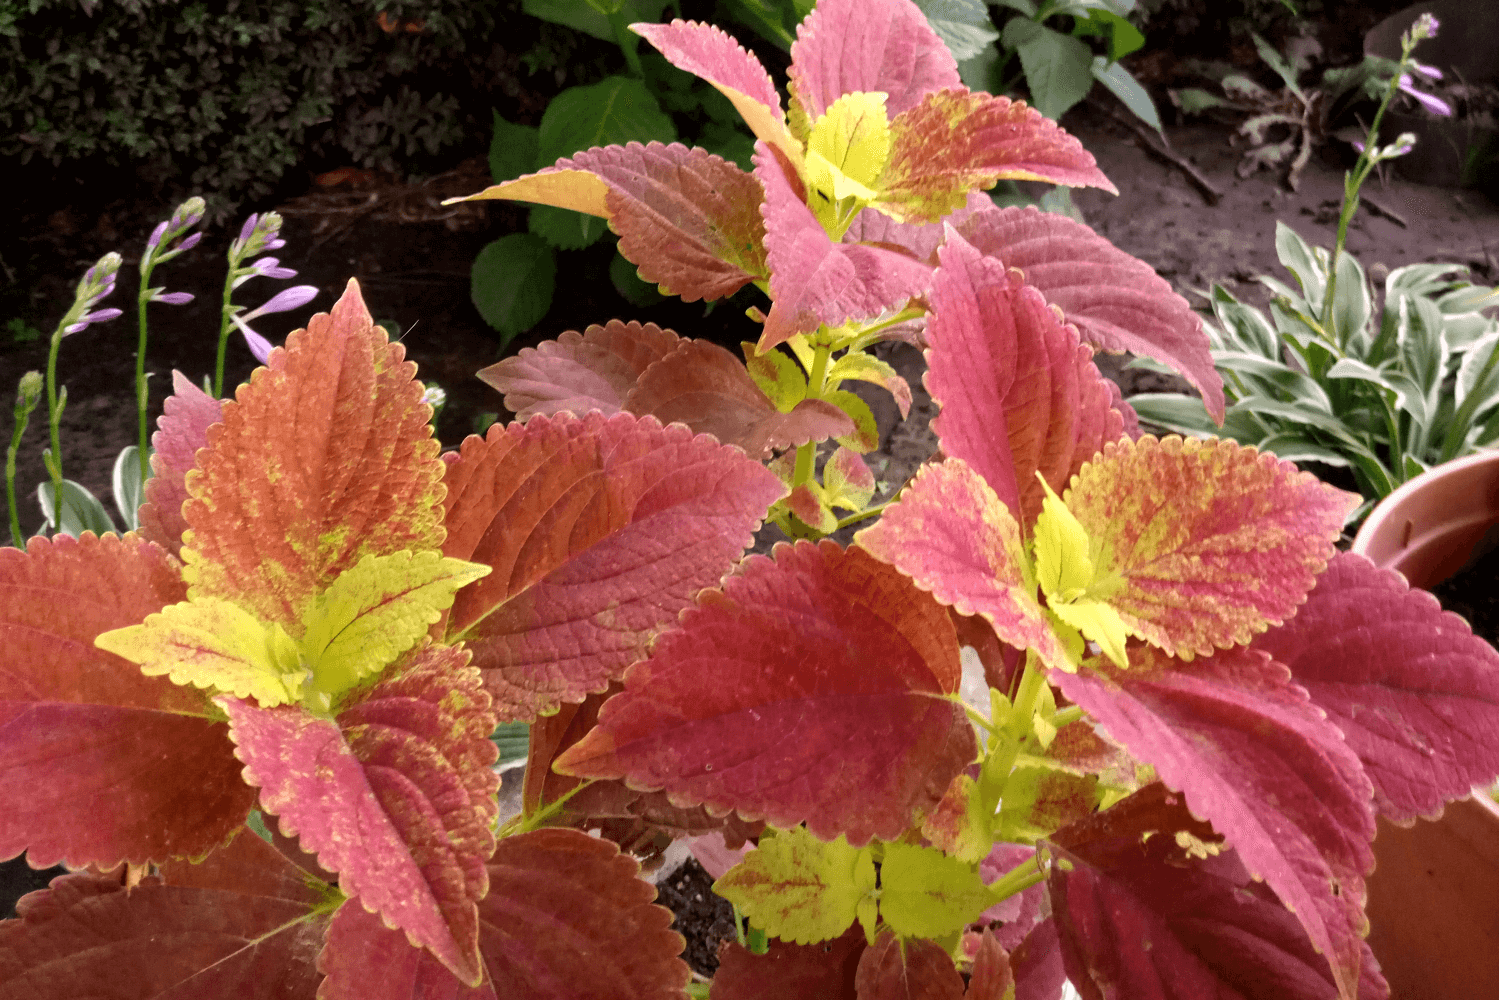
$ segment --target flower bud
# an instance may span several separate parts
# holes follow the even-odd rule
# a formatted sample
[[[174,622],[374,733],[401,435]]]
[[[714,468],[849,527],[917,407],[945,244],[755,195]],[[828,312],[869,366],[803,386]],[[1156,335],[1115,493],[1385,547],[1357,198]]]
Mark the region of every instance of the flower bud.
[[[1435,15],[1429,12],[1424,12],[1415,20],[1408,35],[1412,42],[1437,37],[1440,21]]]
[[[23,405],[27,413],[35,407],[43,389],[43,377],[40,371],[33,370],[25,373],[19,381],[18,388],[17,409],[20,410]]]

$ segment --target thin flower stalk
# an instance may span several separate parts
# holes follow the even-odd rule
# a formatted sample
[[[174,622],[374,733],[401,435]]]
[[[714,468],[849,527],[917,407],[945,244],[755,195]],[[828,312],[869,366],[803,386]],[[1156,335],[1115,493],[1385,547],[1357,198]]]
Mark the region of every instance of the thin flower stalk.
[[[19,382],[16,404],[14,410],[14,427],[11,441],[7,450],[6,465],[6,491],[12,543],[16,548],[24,548],[24,539],[20,525],[15,490],[16,464],[20,443],[29,423],[30,416],[39,401],[43,384],[42,373],[33,370],[26,373]]]
[[[192,301],[193,294],[185,292],[166,292],[164,288],[150,288],[150,280],[154,268],[193,248],[201,240],[202,232],[187,232],[202,221],[206,206],[202,197],[193,197],[179,205],[170,219],[162,222],[153,230],[140,263],[140,280],[137,305],[138,341],[136,356],[136,382],[139,474],[141,483],[145,482],[149,474],[149,427],[147,415],[148,392],[145,365],[147,338],[147,304],[153,301],[173,305],[182,305]]]
[[[283,220],[276,212],[253,214],[245,221],[238,237],[232,242],[228,253],[229,269],[225,280],[213,391],[216,398],[223,395],[223,369],[228,336],[231,328],[238,328],[254,356],[263,363],[270,354],[271,344],[248,324],[260,316],[296,309],[310,302],[318,292],[315,286],[295,286],[284,290],[262,305],[242,315],[243,306],[236,306],[231,301],[234,290],[256,276],[284,280],[294,277],[297,271],[280,266],[278,258],[266,257],[250,260],[260,254],[276,250],[286,245],[279,235]]]

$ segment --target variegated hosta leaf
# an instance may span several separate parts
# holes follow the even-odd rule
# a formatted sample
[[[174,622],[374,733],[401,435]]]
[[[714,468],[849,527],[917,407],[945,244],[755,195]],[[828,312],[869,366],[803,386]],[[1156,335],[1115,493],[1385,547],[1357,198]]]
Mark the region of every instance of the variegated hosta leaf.
[[[321,719],[296,708],[261,708],[224,695],[216,701],[227,713],[246,781],[260,788],[261,808],[278,817],[282,834],[298,837],[324,868],[338,873],[343,892],[401,932],[416,946],[428,949],[465,984],[480,983],[477,904],[489,889],[485,861],[492,851],[497,779],[491,768],[498,752],[488,736],[496,723],[476,670],[464,667],[469,654],[460,648],[430,646],[414,655],[404,669],[385,678],[342,709],[337,719]]]
[[[786,492],[779,478],[743,454],[681,426],[663,427],[656,419],[594,413],[580,418],[535,416],[526,423],[492,428],[486,438],[470,437],[448,469],[446,555],[491,566],[494,573],[459,592],[446,625],[447,635],[466,639],[502,719],[525,719],[603,688],[643,654],[653,634],[671,623],[702,588],[714,585],[742,553],[769,506]]]
[[[1111,405],[1109,385],[1092,362],[1090,349],[1080,345],[1077,331],[1061,322],[1036,292],[998,262],[984,257],[950,229],[948,242],[939,252],[941,266],[934,272],[928,325],[929,367],[926,383],[942,410],[933,423],[945,455],[962,459],[980,473],[1009,508],[1027,537],[1041,511],[1045,492],[1035,473],[1058,491],[1105,443],[1121,437],[1122,421]]]
[[[1146,646],[1130,650],[1131,668],[1119,671],[1100,658],[1074,675],[1054,670],[1049,679],[1096,721],[1103,732],[1141,761],[1153,765],[1167,786],[1180,791],[1193,814],[1208,820],[1240,856],[1251,874],[1264,880],[1302,924],[1314,948],[1328,958],[1342,998],[1354,999],[1362,962],[1364,878],[1373,866],[1374,815],[1370,807],[1371,783],[1339,732],[1291,681],[1286,669],[1253,650],[1233,649],[1187,664]]]
[[[1335,556],[1291,621],[1256,638],[1252,646],[1291,668],[1294,681],[1306,688],[1314,704],[1325,711],[1361,760],[1374,785],[1376,810],[1399,824],[1436,813],[1446,801],[1467,795],[1472,787],[1493,780],[1498,746],[1496,703],[1500,698],[1500,668],[1494,647],[1472,634],[1461,618],[1442,611],[1428,592],[1409,588],[1395,571],[1377,568],[1362,556],[1342,553]]]
[[[596,409],[608,415],[619,411],[641,374],[654,362],[673,352],[681,339],[673,332],[650,324],[612,320],[607,325],[590,325],[582,334],[567,330],[555,340],[541,342],[536,348],[526,348],[476,373],[479,379],[504,394],[504,404],[522,422],[539,413],[549,415],[564,411],[579,415]]]
[[[173,371],[173,394],[164,401],[162,415],[158,420],[158,429],[152,436],[151,478],[147,480],[144,489],[145,500],[139,512],[142,537],[161,545],[175,556],[179,554],[182,536],[188,525],[182,514],[182,506],[188,495],[185,483],[186,474],[195,467],[197,450],[206,444],[208,427],[222,419],[222,403],[206,393],[178,371]]]
[[[255,793],[241,782],[226,727],[200,691],[175,685],[165,677],[145,677],[137,666],[93,645],[100,633],[134,624],[186,596],[175,566],[162,549],[135,536],[98,538],[86,533],[80,538],[31,539],[25,552],[0,548],[0,637],[7,650],[7,664],[0,672],[0,802],[0,857],[12,857],[24,850],[35,867],[96,865],[106,870],[125,860],[136,864],[202,854],[224,841],[245,820]]]
[[[1027,283],[1040,291],[1048,303],[1058,306],[1087,343],[1109,352],[1127,351],[1154,359],[1176,370],[1198,388],[1215,420],[1224,419],[1223,385],[1209,352],[1210,344],[1200,321],[1187,302],[1147,264],[1117,248],[1082,223],[1030,207],[988,208],[953,223],[960,233],[981,252],[1023,272]]]
[[[928,92],[959,85],[957,66],[949,49],[931,28],[921,9],[906,0],[822,0],[799,25],[789,73],[789,87],[810,122],[820,118],[844,93],[885,93],[887,112],[893,117],[916,105]]]
[[[889,163],[877,186],[879,194],[873,206],[901,222],[932,222],[965,205],[970,190],[992,187],[1000,179],[1041,181],[1072,186],[1092,186],[1119,193],[1081,143],[1039,112],[1023,103],[955,87],[926,94],[920,104],[893,117]]]
[[[1359,499],[1325,484],[1289,463],[1229,441],[1173,438],[1108,442],[1099,457],[1082,468],[1063,500],[1099,552],[1095,569],[1100,576],[1117,575],[1121,584],[1107,600],[1133,633],[1183,660],[1250,641],[1257,633],[1292,616],[1328,562],[1345,515]]]
[[[431,412],[401,345],[388,343],[384,329],[373,324],[354,280],[330,314],[319,314],[286,341],[223,408],[223,421],[210,428],[198,471],[188,476],[189,498],[182,509],[190,528],[182,549],[191,596],[227,599],[299,639],[304,604],[365,555],[442,548],[442,465],[429,423]]]
[[[787,829],[804,821],[813,834],[828,841],[842,833],[857,847],[874,837],[896,839],[939,800],[951,780],[976,755],[973,731],[960,707],[943,696],[956,691],[961,676],[956,639],[945,611],[900,575],[857,549],[845,551],[827,541],[777,547],[774,561],[754,557],[718,591],[708,591],[676,630],[659,638],[651,656],[626,672],[624,693],[606,702],[595,730],[556,760],[555,769],[582,777],[627,778],[633,788],[664,788],[676,804],[704,803],[713,814],[729,810]]]
[[[978,472],[960,459],[950,458],[939,464],[924,466],[897,501],[885,509],[878,523],[857,533],[856,544],[894,567],[937,600],[964,615],[982,615],[1004,641],[1020,649],[1035,649],[1046,665],[1064,667],[1073,661],[1037,599],[1037,583],[1015,519]]]
[[[757,145],[755,173],[766,193],[763,208],[773,304],[757,347],[764,352],[798,333],[816,330],[820,324],[839,325],[848,320],[871,318],[901,306],[907,299],[925,290],[931,279],[930,267],[904,254],[878,247],[833,242],[804,200],[800,179],[795,185],[780,161],[768,147]]]

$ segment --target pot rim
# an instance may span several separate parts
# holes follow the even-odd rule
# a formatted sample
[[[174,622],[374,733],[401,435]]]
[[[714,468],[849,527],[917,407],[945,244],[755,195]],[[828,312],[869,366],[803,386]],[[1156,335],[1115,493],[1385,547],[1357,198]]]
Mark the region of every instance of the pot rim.
[[[1500,517],[1500,451],[1488,450],[1444,463],[1406,483],[1377,504],[1357,534],[1350,550],[1370,558],[1377,566],[1399,570],[1413,587],[1430,587],[1461,569],[1475,547]]]

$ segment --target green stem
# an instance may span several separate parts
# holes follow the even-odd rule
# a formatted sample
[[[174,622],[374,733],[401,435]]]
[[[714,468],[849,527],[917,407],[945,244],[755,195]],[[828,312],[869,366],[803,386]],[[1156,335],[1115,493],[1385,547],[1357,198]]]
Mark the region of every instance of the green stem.
[[[62,455],[60,445],[60,420],[62,412],[56,385],[56,364],[64,327],[60,323],[50,342],[46,379],[50,449],[44,457],[53,487],[53,500],[54,534],[61,529],[65,499],[62,487]]]
[[[1023,862],[989,885],[988,889],[993,899],[998,902],[1041,882],[1047,877],[1051,854],[1044,848],[1039,848],[1033,857]]]
[[[596,782],[593,778],[582,782],[555,800],[546,804],[531,815],[524,816],[517,832],[522,833],[531,832],[540,827],[542,823],[554,815],[575,795]]]
[[[863,511],[844,517],[837,522],[837,530],[880,514],[891,501],[875,505]]]
[[[140,474],[140,482],[144,484],[148,475],[148,459],[147,455],[148,441],[147,394],[145,363],[147,340],[147,306],[149,299],[148,283],[154,266],[152,251],[148,250],[147,257],[142,260],[138,301],[138,345],[136,362],[136,385],[138,428],[138,455]]]
[[[807,399],[823,399],[829,359],[832,351],[831,346],[821,343],[816,349],[814,359],[808,380]],[[816,444],[811,442],[798,446],[791,485],[793,489],[811,480],[816,452]]]
[[[18,405],[15,415],[16,419],[10,444],[8,448],[5,471],[7,500],[12,541],[16,548],[24,549],[24,541],[19,520],[18,509],[15,491],[16,463],[21,440],[29,423],[31,407]]]
[[[622,9],[618,7],[607,16],[615,39],[624,56],[631,75],[637,79],[644,79],[645,75],[637,50],[638,38],[630,32]]]
[[[1054,726],[1059,729],[1083,718],[1084,712],[1080,706],[1072,705],[1060,709],[1056,712],[1051,721]]]
[[[231,316],[234,310],[230,300],[234,289],[233,280],[238,268],[238,259],[231,256],[230,265],[224,286],[221,313],[221,323],[218,340],[213,391],[215,399],[222,398],[223,392],[223,372]]]

